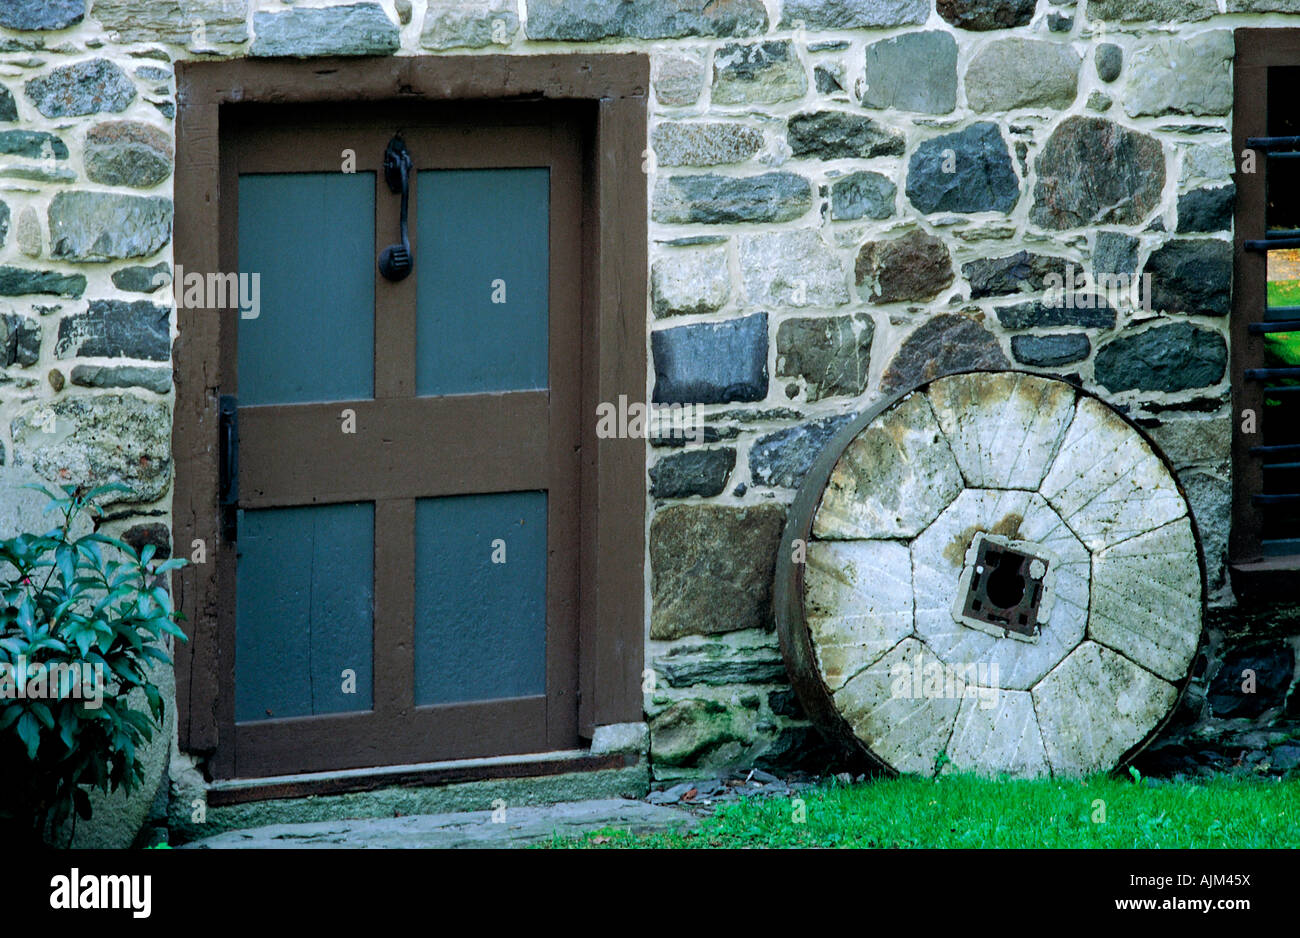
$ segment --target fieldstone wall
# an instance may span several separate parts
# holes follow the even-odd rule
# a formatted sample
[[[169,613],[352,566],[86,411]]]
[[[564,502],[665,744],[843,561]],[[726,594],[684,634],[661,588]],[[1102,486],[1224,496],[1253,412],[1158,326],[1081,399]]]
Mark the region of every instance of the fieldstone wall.
[[[1188,753],[1246,748],[1267,764],[1284,760],[1266,751],[1292,723],[1277,723],[1294,678],[1296,629],[1273,616],[1242,622],[1224,578],[1229,482],[1227,350],[1233,157],[1229,142],[1233,27],[1300,24],[1296,0],[393,0],[335,4],[314,0],[11,0],[0,7],[0,469],[84,482],[123,481],[132,489],[112,506],[111,528],[168,547],[173,306],[170,291],[173,158],[176,60],[213,57],[646,51],[652,58],[651,150],[644,155],[650,213],[651,400],[704,406],[704,442],[649,441],[647,704],[654,772],[663,779],[739,766],[823,762],[824,750],[791,694],[772,629],[770,581],[786,506],[822,443],[848,418],[890,392],[949,370],[1015,366],[1065,377],[1098,392],[1149,428],[1177,468],[1202,529],[1213,600],[1220,610],[1182,726]],[[1243,705],[1228,685],[1252,661],[1268,686]],[[1149,303],[1133,305],[1121,287],[1150,273]]]

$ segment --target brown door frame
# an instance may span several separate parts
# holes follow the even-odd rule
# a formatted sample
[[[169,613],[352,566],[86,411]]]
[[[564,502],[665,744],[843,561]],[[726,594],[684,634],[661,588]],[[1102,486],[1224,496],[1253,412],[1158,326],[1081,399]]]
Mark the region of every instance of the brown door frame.
[[[641,400],[646,386],[646,180],[640,165],[646,142],[647,59],[644,55],[492,56],[293,61],[245,61],[178,63],[175,260],[189,272],[222,272],[222,189],[231,185],[230,161],[222,145],[223,116],[228,124],[232,106],[247,103],[347,105],[362,102],[422,103],[528,99],[574,102],[584,114],[581,263],[581,438],[578,495],[578,733],[589,738],[595,726],[640,720],[644,625],[644,441],[596,438],[594,413],[601,401]],[[217,753],[218,775],[232,745],[228,715],[233,695],[219,624],[223,604],[233,604],[233,551],[213,549],[222,543],[218,504],[218,401],[228,363],[221,354],[223,329],[233,328],[231,311],[178,309],[180,334],[175,348],[176,398],[173,443],[176,472],[172,534],[181,554],[196,540],[203,541],[210,562],[183,567],[174,583],[190,641],[176,647],[179,744],[186,752]]]
[[[1267,163],[1264,153],[1256,153],[1255,172],[1243,173],[1238,162],[1233,174],[1235,186],[1232,304],[1229,326],[1232,409],[1232,516],[1228,562],[1233,587],[1239,601],[1248,602],[1290,598],[1300,563],[1300,556],[1263,557],[1260,528],[1261,508],[1254,504],[1253,496],[1263,491],[1262,460],[1249,450],[1260,441],[1259,434],[1242,433],[1243,412],[1251,410],[1262,419],[1264,399],[1262,382],[1243,380],[1246,369],[1265,367],[1262,341],[1248,332],[1249,323],[1262,320],[1267,303],[1266,282],[1267,255],[1245,250],[1245,241],[1264,239]],[[1242,160],[1248,138],[1268,135],[1268,68],[1300,65],[1300,28],[1236,28],[1235,32],[1234,91],[1232,138],[1234,161]]]

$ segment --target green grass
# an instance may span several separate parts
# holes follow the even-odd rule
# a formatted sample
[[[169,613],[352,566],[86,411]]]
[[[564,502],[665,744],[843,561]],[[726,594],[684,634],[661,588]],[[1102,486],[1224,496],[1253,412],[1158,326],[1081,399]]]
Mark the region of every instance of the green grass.
[[[1221,848],[1295,847],[1300,840],[1300,780],[1218,779],[1203,784],[1179,783],[1153,785],[1103,776],[1081,781],[1035,780],[989,780],[968,776],[949,776],[936,781],[911,777],[821,788],[803,793],[806,822],[795,822],[796,805],[788,798],[753,798],[727,806],[688,833],[635,835],[607,829],[571,839],[555,837],[551,847],[696,848],[778,847]],[[1101,817],[1099,800],[1104,802],[1104,823],[1093,819]]]
[[[1267,298],[1269,306],[1293,306],[1300,305],[1300,280],[1267,281]]]

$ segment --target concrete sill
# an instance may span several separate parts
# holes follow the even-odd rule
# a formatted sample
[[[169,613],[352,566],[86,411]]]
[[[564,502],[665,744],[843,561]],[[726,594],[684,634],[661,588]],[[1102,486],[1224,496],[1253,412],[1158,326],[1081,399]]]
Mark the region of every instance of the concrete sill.
[[[207,801],[210,808],[260,801],[371,791],[383,788],[442,786],[474,781],[547,776],[579,772],[627,768],[639,764],[640,756],[634,752],[593,755],[587,750],[567,750],[554,752],[459,760],[257,778],[218,780],[207,787]]]

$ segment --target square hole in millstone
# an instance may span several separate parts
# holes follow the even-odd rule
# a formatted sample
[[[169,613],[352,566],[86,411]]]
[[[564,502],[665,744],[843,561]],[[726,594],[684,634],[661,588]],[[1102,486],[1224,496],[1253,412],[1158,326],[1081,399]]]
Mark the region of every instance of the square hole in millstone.
[[[994,535],[982,534],[976,536],[967,555],[967,562],[961,578],[954,615],[959,622],[995,635],[1033,642],[1037,640],[1040,625],[1046,618],[1044,604],[1047,577],[1051,564],[1050,558],[1034,551],[1030,545]]]

